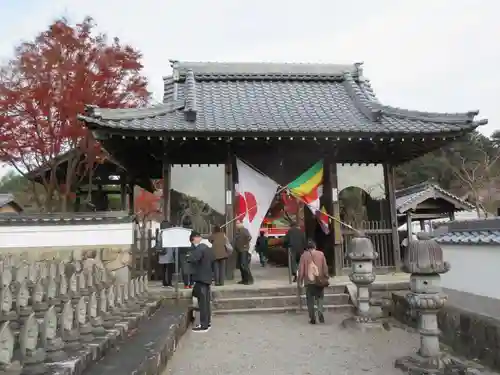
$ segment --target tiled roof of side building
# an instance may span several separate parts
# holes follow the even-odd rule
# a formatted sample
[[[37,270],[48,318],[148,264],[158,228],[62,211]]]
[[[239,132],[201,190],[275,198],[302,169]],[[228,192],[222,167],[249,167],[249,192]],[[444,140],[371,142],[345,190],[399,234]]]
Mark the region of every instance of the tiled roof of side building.
[[[438,243],[444,244],[479,245],[496,245],[500,246],[500,218],[492,218],[490,219],[481,219],[466,221],[457,221],[444,224],[448,227],[448,231],[437,236],[435,239]]]
[[[422,183],[398,190],[395,192],[396,198],[396,206],[398,213],[404,213],[409,210],[416,209],[418,205],[428,199],[443,199],[449,202],[455,206],[455,210],[459,211],[462,210],[473,210],[474,206],[461,198],[443,189],[439,185],[429,182],[424,182]]]
[[[377,99],[368,81],[362,74],[361,64],[344,65],[326,64],[229,63],[181,62],[174,61],[172,75],[164,79],[164,104],[149,108],[125,109],[106,109],[91,107],[80,118],[92,127],[104,127],[114,129],[159,132],[191,132],[224,133],[231,132],[254,133],[262,132],[313,133],[427,134],[456,133],[472,130],[487,120],[475,121],[478,111],[462,113],[436,113],[413,111],[382,105]]]

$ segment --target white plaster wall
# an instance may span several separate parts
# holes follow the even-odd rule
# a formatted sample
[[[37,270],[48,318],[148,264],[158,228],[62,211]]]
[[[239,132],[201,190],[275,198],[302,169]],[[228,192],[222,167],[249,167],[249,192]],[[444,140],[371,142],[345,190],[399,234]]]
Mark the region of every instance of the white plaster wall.
[[[133,223],[120,223],[116,224],[74,225],[15,226],[0,227],[0,249],[13,249],[17,248],[21,249],[46,247],[105,246],[116,246],[131,245],[133,242]]]
[[[359,165],[341,164],[337,164],[337,174],[338,194],[344,189],[350,187],[357,187],[364,190],[374,199],[385,199],[385,189],[383,165],[381,164]]]
[[[447,261],[451,263],[451,270],[447,273],[442,275],[442,286],[448,288],[494,298],[500,299],[500,245],[442,245],[444,258]]]

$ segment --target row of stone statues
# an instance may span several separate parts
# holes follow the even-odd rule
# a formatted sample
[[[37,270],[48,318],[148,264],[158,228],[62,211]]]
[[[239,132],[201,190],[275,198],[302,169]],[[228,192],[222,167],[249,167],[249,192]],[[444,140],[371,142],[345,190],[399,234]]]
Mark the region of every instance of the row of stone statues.
[[[95,265],[84,267],[81,262],[64,262],[48,261],[32,263],[15,263],[5,258],[0,264],[0,374],[44,374],[47,363],[62,362],[73,356],[79,351],[90,345],[98,346],[108,335],[119,335],[127,326],[127,322],[132,317],[144,314],[144,308],[149,300],[147,276],[136,277],[125,283],[117,283],[108,271]]]

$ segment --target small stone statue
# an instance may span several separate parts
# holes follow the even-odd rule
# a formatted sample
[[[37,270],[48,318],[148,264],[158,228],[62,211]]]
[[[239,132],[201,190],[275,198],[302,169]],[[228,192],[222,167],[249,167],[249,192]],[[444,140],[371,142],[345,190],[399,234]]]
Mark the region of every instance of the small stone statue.
[[[13,279],[12,275],[12,271],[10,266],[5,266],[5,264],[0,274],[0,278],[1,278],[0,282],[1,282],[0,288],[9,288],[10,284],[11,284]]]
[[[440,245],[425,234],[418,234],[418,241],[410,241],[407,251],[407,255],[404,260],[403,271],[410,273],[410,291],[406,297],[409,306],[418,312],[420,337],[420,349],[414,355],[401,358],[396,360],[395,367],[399,368],[408,373],[431,374],[439,374],[456,373],[448,371],[467,371],[463,364],[440,351],[439,338],[440,332],[438,328],[437,313],[445,304],[447,296],[442,293],[440,282],[440,274],[450,271],[450,264],[443,259],[443,253]]]
[[[35,317],[38,319],[42,319],[49,306],[46,300],[44,291],[44,287],[41,280],[38,280],[35,284],[32,291],[32,306],[35,313]]]
[[[80,297],[79,301],[75,308],[75,320],[79,330],[81,342],[88,343],[93,341],[94,337],[92,333],[92,328],[91,324],[87,321],[87,309],[85,299],[84,297]]]
[[[15,268],[15,272],[14,281],[11,285],[11,287],[13,295],[17,295],[17,292],[21,283],[23,282],[27,283],[28,279],[28,266],[25,264],[21,264]]]
[[[94,279],[91,272],[93,270],[90,268],[84,268],[83,272],[85,276],[86,281],[87,289],[89,293],[95,292],[97,290],[94,284]]]
[[[64,305],[62,311],[60,321],[62,338],[65,343],[65,349],[70,351],[74,351],[79,350],[82,346],[79,340],[79,334],[78,330],[74,325],[74,313],[71,301],[67,301]]]
[[[28,305],[30,296],[29,295],[29,291],[27,286],[25,282],[22,282],[18,290],[16,297],[16,311],[19,319],[19,323],[21,323],[33,312],[33,308]]]
[[[33,263],[29,263],[28,266],[28,271],[27,286],[28,288],[32,288],[38,279],[38,269],[37,264]]]
[[[89,297],[88,310],[88,315],[90,323],[92,327],[92,334],[98,337],[106,337],[106,331],[103,326],[103,318],[98,315],[98,305],[96,293],[92,292]],[[104,300],[105,302],[105,297]]]
[[[56,308],[60,305],[61,301],[58,297],[58,292],[57,287],[56,278],[49,277],[49,278],[46,283],[45,290],[45,292],[46,300],[49,306],[55,306]]]
[[[1,324],[0,331],[0,375],[21,375],[22,368],[19,361],[13,361],[13,355],[15,343],[15,339],[13,334],[9,327],[9,322],[5,322]]]
[[[72,273],[69,279],[69,295],[73,304],[75,304],[79,302],[80,296],[79,289],[79,285],[76,273]]]
[[[45,373],[46,369],[44,362],[45,362],[46,356],[44,349],[38,348],[39,328],[38,323],[33,312],[26,320],[20,333],[20,350],[23,369],[23,374],[37,375],[41,375]]]
[[[66,279],[66,275],[65,272],[66,266],[64,262],[62,261],[61,261],[57,263],[57,280],[60,282],[63,278]]]
[[[116,301],[115,288],[113,284],[106,289],[106,298],[107,306],[110,311],[103,315],[103,321],[104,319],[103,325],[105,329],[113,329],[116,323],[122,315],[116,314],[115,315],[115,311],[118,313],[116,305],[115,306]]]
[[[89,291],[87,287],[87,281],[86,274],[83,269],[82,271],[81,271],[77,274],[78,286],[79,291],[80,295],[86,297],[89,295]]]
[[[354,283],[357,289],[357,309],[356,314],[353,318],[349,318],[344,321],[342,325],[357,328],[363,330],[370,328],[381,328],[382,324],[376,324],[374,317],[370,312],[370,295],[369,286],[374,282],[376,277],[373,268],[373,260],[378,259],[378,253],[374,251],[373,245],[370,239],[362,232],[358,232],[348,245],[347,256],[351,261],[352,272],[349,276],[351,281]]]
[[[64,350],[65,345],[61,337],[57,337],[57,315],[54,306],[51,306],[46,312],[44,316],[43,321],[41,325],[41,340],[42,344],[45,349],[47,357],[46,360],[49,362],[59,362],[64,360],[68,357]]]
[[[62,307],[61,304],[63,304],[66,302],[71,300],[69,293],[67,279],[64,275],[58,279],[58,286],[57,297],[60,301],[60,305],[56,310],[58,313],[62,311]]]
[[[1,305],[0,314],[0,322],[6,322],[13,321],[17,320],[17,316],[16,312],[12,310],[13,299],[12,294],[10,288],[4,288],[0,290],[0,301]]]

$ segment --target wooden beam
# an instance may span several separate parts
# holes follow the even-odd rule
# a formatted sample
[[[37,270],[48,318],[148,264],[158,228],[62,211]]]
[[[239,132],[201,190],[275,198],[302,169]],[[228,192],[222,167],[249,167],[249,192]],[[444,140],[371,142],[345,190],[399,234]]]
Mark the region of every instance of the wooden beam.
[[[395,192],[394,166],[388,163],[384,163],[384,177],[386,181],[386,191],[388,198],[390,210],[391,223],[392,235],[393,249],[395,268],[398,273],[401,269],[401,257],[399,236],[398,227],[398,220],[396,207]]]
[[[167,146],[165,142],[164,145],[162,162],[163,194],[163,216],[164,220],[170,222],[171,214],[170,216],[171,210],[171,178],[171,166],[169,158],[167,152]]]
[[[228,148],[227,159],[225,165],[225,220],[228,222],[232,221],[235,215],[235,200],[234,187],[233,164],[233,155],[229,146]],[[236,268],[236,255],[234,251],[228,258],[226,262],[226,269],[225,271],[227,280],[234,280],[234,272]],[[231,222],[225,228],[226,235],[231,242],[233,240],[235,223]]]

